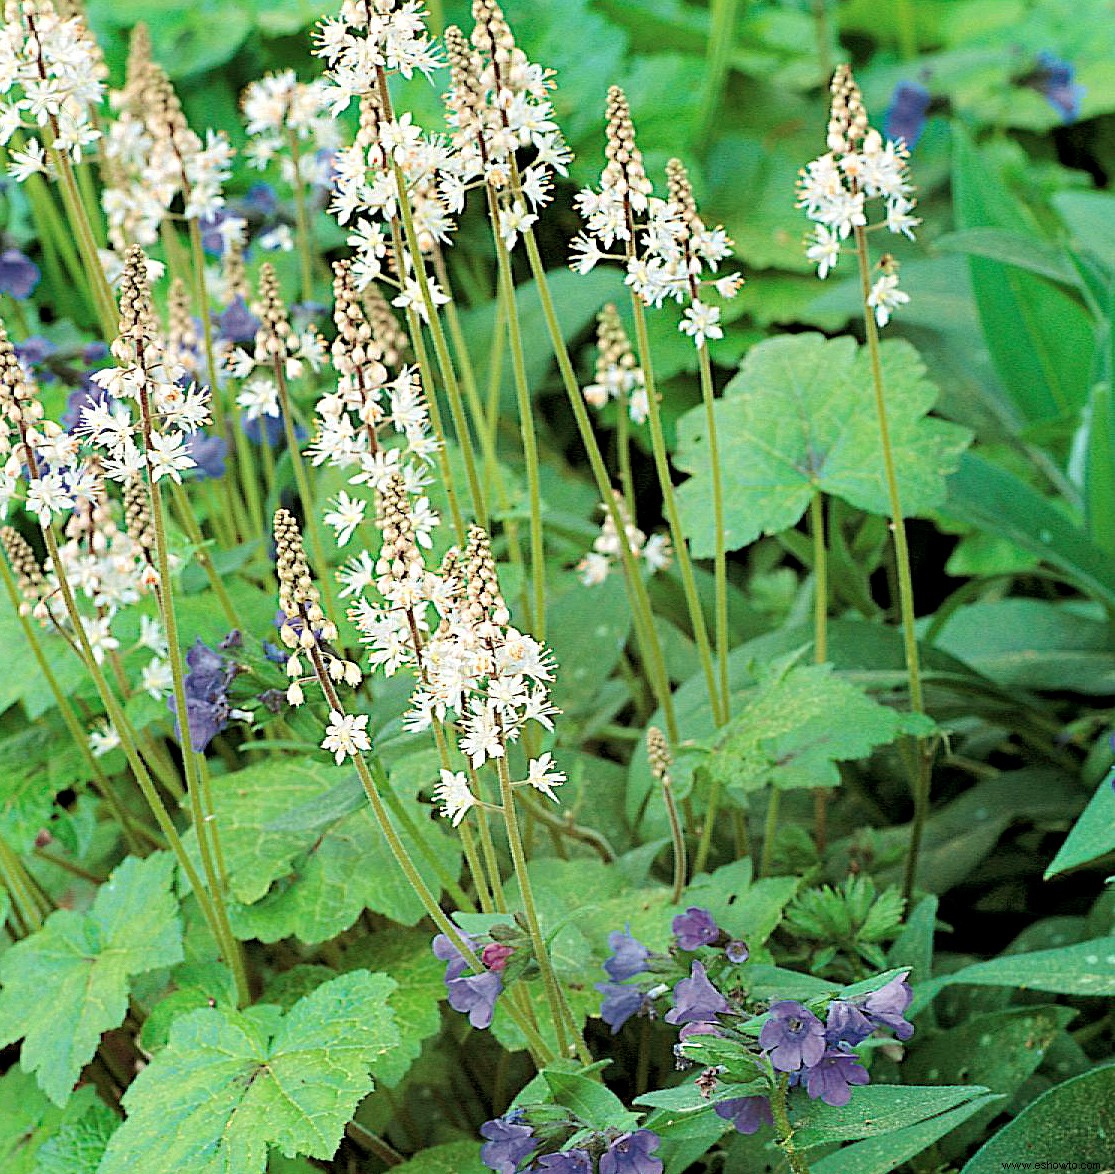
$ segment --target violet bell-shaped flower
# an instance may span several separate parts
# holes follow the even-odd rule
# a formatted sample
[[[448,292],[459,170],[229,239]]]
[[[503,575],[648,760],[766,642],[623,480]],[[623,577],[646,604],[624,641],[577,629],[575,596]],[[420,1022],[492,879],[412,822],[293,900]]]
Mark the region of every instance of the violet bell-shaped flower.
[[[613,953],[604,963],[604,968],[612,980],[617,983],[644,972],[648,969],[646,964],[650,953],[646,947],[631,935],[628,927],[623,932],[615,931],[609,935],[608,944]]]
[[[469,964],[454,943],[445,934],[437,934],[433,940],[432,949],[435,956],[446,963],[445,982],[449,1004],[456,1011],[468,1014],[470,1024],[479,1030],[490,1027],[496,1000],[503,989],[502,970],[506,963],[506,955],[502,955],[497,969],[487,969],[475,974],[465,974]]]
[[[884,135],[887,139],[904,141],[907,149],[912,151],[923,133],[931,100],[930,92],[918,82],[902,80],[896,85],[891,101],[884,115]]]
[[[599,1174],[662,1174],[663,1162],[651,1154],[660,1146],[660,1138],[651,1130],[639,1129],[616,1138],[599,1160]]]
[[[714,1106],[714,1112],[721,1118],[732,1123],[739,1133],[750,1135],[756,1133],[762,1125],[774,1125],[769,1099],[761,1096],[748,1096],[719,1101]]]
[[[593,1164],[592,1157],[587,1150],[577,1148],[541,1156],[536,1163],[536,1169],[548,1171],[552,1174],[593,1174]]]
[[[698,961],[693,961],[690,978],[680,980],[674,987],[674,1007],[664,1015],[666,1022],[678,1026],[693,1022],[713,1022],[716,1015],[730,1011],[730,1004],[708,979],[704,966]]]
[[[694,951],[705,945],[714,944],[719,938],[721,932],[709,911],[703,908],[690,906],[685,912],[674,917],[672,923],[672,928],[679,948],[685,951]]]
[[[481,1149],[481,1161],[490,1169],[500,1174],[515,1174],[523,1161],[537,1150],[540,1144],[529,1125],[522,1124],[524,1113],[517,1109],[509,1112],[502,1117],[486,1122],[480,1127],[480,1133],[486,1140]]]
[[[641,1013],[649,1013],[652,1003],[646,992],[637,986],[606,982],[594,984],[597,991],[604,995],[600,1011],[600,1018],[610,1027],[612,1035],[616,1035],[629,1018]]]
[[[771,1005],[769,1018],[763,1026],[759,1038],[760,1045],[768,1054],[774,1069],[783,1072],[794,1072],[801,1068],[811,1068],[819,1062],[825,1051],[826,1043],[824,1026],[814,1013],[799,1002],[784,999]]]
[[[840,1107],[850,1102],[852,1086],[861,1086],[869,1083],[869,1075],[854,1052],[840,1048],[830,1048],[825,1051],[817,1063],[809,1067],[802,1077],[802,1081],[810,1098],[820,1100],[833,1107]]]

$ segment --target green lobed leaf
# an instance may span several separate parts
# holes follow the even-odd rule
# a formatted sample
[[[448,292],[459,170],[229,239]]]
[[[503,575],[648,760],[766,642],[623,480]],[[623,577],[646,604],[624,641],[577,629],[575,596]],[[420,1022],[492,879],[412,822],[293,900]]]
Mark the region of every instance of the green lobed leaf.
[[[849,1104],[836,1109],[819,1101],[811,1102],[794,1120],[794,1142],[802,1150],[830,1143],[882,1136],[935,1117],[985,1094],[989,1091],[981,1086],[894,1086],[872,1085],[856,1090]]]
[[[459,1141],[432,1147],[422,1151],[404,1163],[392,1168],[395,1174],[488,1174],[489,1168],[480,1161],[480,1144],[472,1141]]]
[[[784,789],[838,785],[839,777],[837,762],[865,757],[877,746],[894,741],[904,731],[899,713],[874,701],[856,685],[834,675],[831,665],[797,665],[785,664],[757,668],[758,686],[748,698],[745,707],[730,723],[704,766],[713,780],[733,790],[748,793],[769,784]]]
[[[988,1141],[963,1168],[961,1174],[1000,1174],[1010,1163],[1027,1164],[1038,1169],[1043,1162],[1053,1167],[1068,1161],[1074,1162],[1081,1168],[1100,1169],[1110,1163],[1115,1127],[1115,1065],[1109,1064],[1059,1084],[1040,1097]]]
[[[1115,937],[1103,937],[1065,947],[1004,956],[966,966],[951,974],[932,979],[930,989],[937,990],[946,985],[966,984],[984,986],[1006,986],[1052,993],[1101,997],[1115,995]]]
[[[321,985],[280,1018],[271,1040],[245,1016],[209,1008],[187,1014],[175,1022],[168,1045],[139,1075],[123,1098],[128,1117],[109,1143],[99,1174],[128,1174],[140,1168],[147,1174],[264,1174],[269,1147],[277,1148],[286,1156],[332,1157],[358,1104],[373,1086],[368,1070],[400,1040],[387,1000],[395,984],[387,976],[357,970]]]
[[[365,802],[350,812],[347,793],[339,790],[344,772],[321,761],[284,759],[277,763],[260,764],[213,780],[214,809],[220,825],[232,896],[241,904],[231,909],[235,931],[244,936],[271,942],[292,934],[309,943],[325,940],[348,928],[366,907],[402,924],[415,924],[425,911],[399,868]],[[460,866],[461,848],[400,786],[398,798],[414,824],[415,834],[398,828],[428,884],[437,893],[441,883],[422,851],[430,853],[447,875],[456,876]],[[328,803],[333,822],[323,824],[314,808],[317,801]],[[305,813],[300,827],[291,813]]]
[[[870,513],[889,515],[878,420],[875,413],[868,351],[850,338],[828,339],[817,333],[773,337],[752,348],[716,408],[725,510],[726,549],[736,550],[764,534],[775,534],[798,523],[816,492],[831,493]],[[937,394],[916,351],[905,341],[889,340],[881,348],[892,448],[905,515],[922,516],[945,501],[945,477],[954,470],[971,434],[953,423],[927,417]],[[684,527],[696,557],[712,557],[715,548],[710,467],[704,408],[695,408],[679,420],[676,464],[691,477],[679,490]]]
[[[96,1174],[109,1140],[119,1123],[117,1115],[102,1102],[98,1100],[91,1103],[82,1114],[63,1123],[56,1134],[45,1142],[40,1150],[33,1174]]]
[[[103,1032],[119,1026],[126,1016],[130,977],[182,960],[182,928],[172,884],[175,863],[169,854],[162,853],[143,859],[128,857],[100,889],[88,914],[64,909],[53,913],[38,932],[13,946],[0,962],[0,1042],[9,1044],[23,1036],[22,1067],[35,1073],[44,1092],[58,1105],[65,1105],[83,1067],[92,1059]],[[51,1013],[43,1013],[45,999]]]
[[[0,1168],[7,1174],[31,1174],[37,1170],[42,1147],[61,1129],[84,1113],[96,1098],[95,1090],[89,1087],[77,1091],[63,1110],[51,1103],[38,1087],[33,1076],[14,1065],[0,1079]]]
[[[621,1130],[633,1128],[637,1121],[636,1115],[628,1111],[616,1095],[599,1082],[577,1073],[546,1069],[543,1074],[556,1103],[570,1110],[587,1127],[598,1130],[604,1130],[613,1126]]]
[[[1102,780],[1088,805],[1074,825],[1044,874],[1046,880],[1098,859],[1115,851],[1115,770]]]

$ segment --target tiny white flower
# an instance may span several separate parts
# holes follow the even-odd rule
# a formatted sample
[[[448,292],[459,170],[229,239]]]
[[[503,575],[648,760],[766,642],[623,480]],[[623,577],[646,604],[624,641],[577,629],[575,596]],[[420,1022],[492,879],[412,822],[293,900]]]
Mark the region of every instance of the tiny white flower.
[[[679,325],[680,331],[692,337],[696,346],[701,347],[709,340],[723,339],[723,331],[719,324],[720,312],[718,307],[710,306],[695,300],[685,311],[683,320]]]
[[[567,777],[565,773],[554,769],[555,764],[550,753],[546,752],[536,759],[530,759],[527,782],[537,790],[544,794],[554,802],[559,802],[553,791],[553,787],[560,785],[566,781]]]
[[[478,803],[470,788],[467,776],[464,772],[455,772],[443,769],[440,772],[441,780],[435,787],[433,795],[435,803],[440,804],[442,816],[451,820],[454,827],[458,827],[468,810]]]
[[[866,304],[874,309],[876,321],[880,329],[888,324],[893,310],[909,302],[909,295],[898,288],[898,275],[894,273],[886,273],[879,277],[873,285]]]
[[[329,724],[320,747],[333,754],[337,764],[341,764],[346,756],[355,758],[359,752],[371,750],[371,743],[366,730],[369,719],[368,715],[347,715],[334,710],[330,714]]]
[[[335,530],[338,546],[345,546],[351,538],[356,528],[363,522],[367,503],[363,500],[351,497],[343,491],[330,503],[334,508],[324,514],[324,522]]]

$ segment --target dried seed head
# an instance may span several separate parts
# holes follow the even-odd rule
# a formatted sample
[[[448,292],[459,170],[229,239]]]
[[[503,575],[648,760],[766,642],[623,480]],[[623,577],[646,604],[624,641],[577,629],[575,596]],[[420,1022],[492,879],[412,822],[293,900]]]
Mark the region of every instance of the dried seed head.
[[[642,155],[636,143],[635,131],[626,94],[619,86],[612,86],[608,91],[605,153],[608,161],[602,176],[601,187],[614,191],[620,197],[629,199],[633,207],[640,211],[646,207],[646,198],[654,190],[646,174]]]
[[[260,323],[256,336],[255,359],[261,363],[285,362],[291,355],[290,347],[293,330],[290,324],[286,306],[282,298],[276,272],[272,263],[266,262],[261,267],[258,286],[258,301],[251,308]]]
[[[12,569],[18,580],[19,591],[22,599],[19,609],[22,615],[29,615],[43,598],[47,588],[40,564],[32,548],[15,528],[4,525],[0,530],[0,540]]]
[[[855,151],[869,129],[868,116],[862,100],[861,92],[849,64],[841,64],[836,67],[830,87],[832,98],[831,111],[827,135],[827,143],[829,150],[839,155],[849,154]]]
[[[661,782],[669,780],[669,770],[674,760],[666,736],[658,726],[651,726],[647,729],[646,738],[647,754],[651,772],[655,780]]]

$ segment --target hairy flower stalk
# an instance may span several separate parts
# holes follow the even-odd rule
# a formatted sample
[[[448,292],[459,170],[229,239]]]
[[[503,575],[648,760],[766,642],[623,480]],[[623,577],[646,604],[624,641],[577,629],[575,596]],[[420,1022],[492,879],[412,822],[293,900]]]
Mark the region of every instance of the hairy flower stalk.
[[[322,745],[340,761],[349,758],[357,771],[377,822],[399,867],[439,931],[447,937],[476,975],[484,972],[485,967],[462,932],[441,909],[399,835],[382,798],[366,756],[372,745],[366,732],[367,716],[347,714],[337,690],[336,681],[359,678],[329,646],[328,635],[336,628],[320,608],[320,597],[311,577],[298,525],[291,513],[280,509],[275,516],[275,541],[280,593],[280,606],[286,618],[281,635],[293,652],[292,661],[305,656],[310,662],[312,673],[330,709],[330,722]],[[514,1005],[508,1008],[526,1037],[536,1062],[547,1063],[553,1054]],[[300,664],[287,669],[301,675]]]
[[[832,104],[827,133],[828,152],[809,164],[799,180],[799,204],[817,225],[808,255],[817,262],[822,279],[838,261],[841,245],[850,236],[855,243],[863,302],[863,314],[891,518],[911,710],[920,716],[925,712],[917,638],[913,581],[901,497],[892,449],[880,348],[879,329],[887,324],[894,308],[909,300],[898,287],[897,262],[887,254],[879,262],[880,275],[873,283],[867,235],[867,201],[878,200],[886,206],[883,223],[890,232],[913,238],[913,230],[920,222],[912,213],[915,205],[906,165],[908,154],[901,140],[884,142],[878,131],[871,127],[858,85],[848,65],[836,68],[831,84]],[[909,901],[916,881],[920,844],[929,810],[933,749],[927,738],[917,738],[912,782],[914,811],[903,886],[904,895]]]
[[[672,165],[671,200],[656,199],[644,166],[625,93],[613,85],[607,98],[606,163],[598,192],[586,188],[576,199],[588,231],[574,242],[574,269],[587,274],[601,259],[619,259],[627,270],[640,362],[646,384],[648,413],[655,464],[713,716],[719,726],[727,719],[726,629],[721,640],[720,681],[713,665],[712,651],[678,508],[663,433],[645,319],[645,306],[661,306],[667,298],[690,301],[679,329],[692,337],[707,363],[706,339],[722,337],[718,309],[700,301],[702,267],[713,269],[730,253],[730,243],[721,228],[707,230],[698,218],[687,180],[677,165]],[[722,557],[718,571],[718,616],[726,622],[726,565]],[[721,296],[734,296],[742,283],[736,274],[713,282]],[[712,417],[711,367],[702,381],[707,416]],[[723,555],[723,507],[718,547]]]

